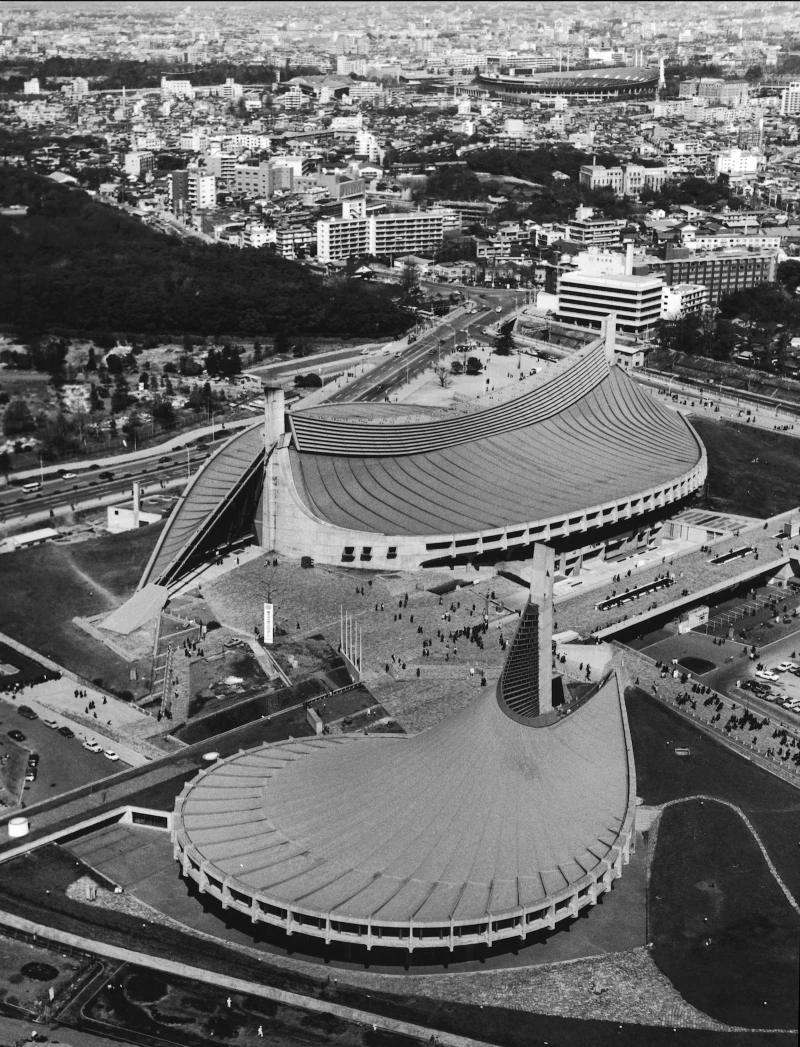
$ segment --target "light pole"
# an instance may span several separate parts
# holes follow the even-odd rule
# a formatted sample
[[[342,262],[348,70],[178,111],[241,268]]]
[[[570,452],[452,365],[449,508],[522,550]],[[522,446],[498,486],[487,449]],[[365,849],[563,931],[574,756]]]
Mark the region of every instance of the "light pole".
[[[187,482],[190,478],[190,450],[188,445],[186,446],[187,460]]]

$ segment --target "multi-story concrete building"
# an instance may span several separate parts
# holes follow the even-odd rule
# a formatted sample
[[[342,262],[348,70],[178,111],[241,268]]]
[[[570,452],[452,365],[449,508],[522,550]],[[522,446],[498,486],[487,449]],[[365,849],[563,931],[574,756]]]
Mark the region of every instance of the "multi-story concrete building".
[[[800,80],[790,81],[789,86],[781,91],[780,106],[780,112],[782,116],[796,116],[800,115]]]
[[[661,318],[661,307],[663,292],[663,280],[657,276],[612,275],[607,276],[593,275],[578,272],[561,276],[558,315],[567,321],[599,329],[606,316],[611,313],[616,313],[618,330],[631,333],[643,333],[653,328]]]
[[[126,175],[137,178],[149,171],[155,170],[156,162],[153,152],[148,150],[134,150],[123,155],[122,160],[123,169]]]
[[[437,248],[443,239],[444,216],[440,210],[392,213],[345,219],[326,219],[317,223],[317,251],[320,261],[333,261],[364,253],[380,256],[392,256],[400,254],[426,254]]]
[[[189,99],[194,97],[194,88],[189,80],[171,80],[166,77],[161,77],[160,87],[162,95]]]
[[[764,160],[759,155],[744,151],[736,146],[722,151],[715,158],[715,175],[727,174],[736,176],[741,175],[753,175],[757,172],[759,165]]]
[[[703,284],[708,290],[708,302],[713,305],[726,296],[762,283],[775,281],[777,267],[777,253],[773,251],[753,251],[737,250],[708,253],[693,253],[668,246],[664,269],[664,280],[670,286],[685,284]]]
[[[207,155],[205,159],[205,169],[208,173],[213,174],[218,181],[227,184],[233,184],[235,180],[236,160],[235,156],[230,153],[221,152]]]
[[[236,191],[241,192],[249,196],[271,198],[276,190],[292,190],[294,181],[294,169],[290,166],[269,161],[254,166],[240,165],[235,167],[233,173],[233,184]]]
[[[679,86],[679,97],[684,98],[699,97],[708,99],[719,104],[732,105],[745,105],[749,96],[749,84],[745,81],[726,81],[714,78],[701,78],[681,82]]]
[[[23,94],[28,95],[38,95],[40,92],[40,82],[38,78],[32,78],[23,82]]]
[[[286,258],[293,258],[306,253],[314,241],[314,233],[307,225],[286,225],[277,228],[275,241],[277,253]]]
[[[645,167],[641,165],[629,164],[618,167],[606,168],[601,165],[585,165],[580,168],[579,179],[581,185],[592,190],[610,187],[617,196],[638,196],[643,189],[660,190],[669,178],[670,174],[667,166]]]
[[[196,169],[190,169],[188,173],[188,201],[194,209],[212,208],[216,206],[216,181],[215,176]]]
[[[677,284],[672,286],[664,285],[662,298],[661,319],[673,319],[700,311],[708,305],[708,288],[702,284]]]
[[[617,219],[593,218],[574,219],[569,222],[567,227],[569,239],[578,243],[593,245],[609,244],[619,242],[622,229],[626,223]]]

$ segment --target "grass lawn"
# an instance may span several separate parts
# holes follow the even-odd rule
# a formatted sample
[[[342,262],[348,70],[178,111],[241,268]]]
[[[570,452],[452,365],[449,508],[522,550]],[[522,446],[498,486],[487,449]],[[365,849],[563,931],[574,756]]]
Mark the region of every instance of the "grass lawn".
[[[72,617],[86,617],[114,609],[133,593],[160,531],[160,524],[119,535],[109,535],[88,542],[64,545],[49,544],[3,556],[0,560],[0,631],[91,680],[101,678],[105,686],[120,690],[131,689],[130,665],[77,627]]]
[[[625,694],[636,764],[637,793],[648,804],[658,805],[672,799],[701,794],[719,797],[737,805],[745,812],[759,834],[773,862],[795,898],[800,899],[800,863],[798,859],[798,842],[800,838],[800,791],[751,763],[700,732],[691,724],[638,688],[628,688]],[[673,751],[675,746],[688,746],[693,754],[688,758],[677,758]]]
[[[784,1028],[796,1027],[800,920],[775,882],[751,833],[736,813],[715,803],[692,801],[665,810],[658,833],[650,887],[650,921],[654,960],[687,1001],[718,1020],[733,1025]]]
[[[87,961],[61,955],[58,951],[52,951],[9,938],[0,937],[0,1002],[33,1014],[48,1000],[48,991],[51,986],[57,994],[87,966]],[[39,965],[38,969],[30,967],[31,964]]]
[[[692,416],[691,421],[708,451],[708,480],[702,506],[713,510],[763,518],[791,509],[800,503],[800,444],[796,437],[728,421],[714,421],[704,416]]]

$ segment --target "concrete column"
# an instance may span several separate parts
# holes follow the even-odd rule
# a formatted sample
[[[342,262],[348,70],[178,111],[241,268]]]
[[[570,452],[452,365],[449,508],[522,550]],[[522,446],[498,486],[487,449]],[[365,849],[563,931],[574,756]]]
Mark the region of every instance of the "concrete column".
[[[552,654],[553,614],[553,588],[555,568],[554,549],[543,544],[535,544],[531,573],[530,594],[531,602],[538,607],[538,701],[540,714],[552,711]]]
[[[275,385],[264,385],[265,411],[264,437],[265,443],[265,466],[262,531],[265,551],[274,550],[276,545],[277,504],[280,483],[276,452],[277,445],[284,432],[284,392],[282,387]]]
[[[616,343],[616,332],[617,314],[612,312],[608,314],[602,322],[602,329],[605,345],[605,353],[607,361],[610,366],[613,363]]]
[[[133,481],[133,528],[138,530],[140,517],[140,485],[138,481]]]

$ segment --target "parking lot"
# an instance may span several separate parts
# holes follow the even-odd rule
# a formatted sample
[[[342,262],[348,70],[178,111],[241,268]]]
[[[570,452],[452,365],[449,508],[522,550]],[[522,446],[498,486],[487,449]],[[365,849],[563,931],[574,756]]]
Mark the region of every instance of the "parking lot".
[[[75,737],[70,739],[47,727],[42,719],[30,720],[24,718],[17,710],[22,700],[13,705],[6,701],[0,702],[0,758],[11,752],[12,744],[8,739],[8,732],[14,730],[21,731],[25,738],[20,744],[29,753],[39,753],[36,781],[24,784],[23,804],[27,806],[88,783],[128,769],[129,765],[121,760],[112,763],[101,753],[92,753],[83,748],[81,730],[77,728]]]

